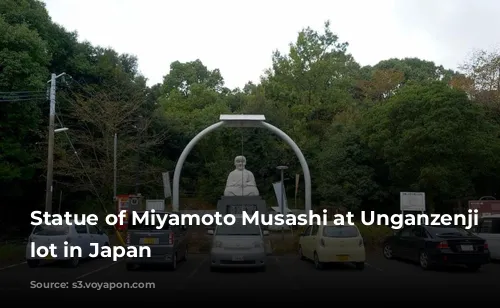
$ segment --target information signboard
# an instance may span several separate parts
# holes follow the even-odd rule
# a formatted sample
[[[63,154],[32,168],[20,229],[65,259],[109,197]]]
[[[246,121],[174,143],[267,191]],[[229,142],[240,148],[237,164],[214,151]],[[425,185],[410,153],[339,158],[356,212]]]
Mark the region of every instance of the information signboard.
[[[426,210],[425,196],[425,192],[400,192],[400,210],[403,211],[420,211],[422,212]]]

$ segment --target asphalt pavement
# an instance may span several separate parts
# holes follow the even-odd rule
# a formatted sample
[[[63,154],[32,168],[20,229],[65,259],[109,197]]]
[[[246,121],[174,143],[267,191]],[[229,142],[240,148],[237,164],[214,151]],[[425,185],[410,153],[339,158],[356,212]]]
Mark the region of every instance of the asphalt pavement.
[[[312,263],[300,260],[296,255],[280,256],[269,256],[267,271],[235,270],[216,272],[210,272],[208,255],[190,255],[188,261],[180,263],[176,271],[156,267],[144,268],[128,272],[123,261],[113,262],[107,259],[89,260],[82,263],[76,268],[69,268],[57,263],[49,263],[36,268],[29,268],[25,262],[0,269],[0,290],[4,297],[22,292],[26,295],[36,291],[36,286],[60,291],[61,285],[49,284],[55,282],[64,283],[74,292],[85,292],[82,290],[99,290],[99,295],[126,294],[128,298],[142,294],[148,289],[168,297],[190,293],[196,300],[196,294],[209,293],[219,295],[263,291],[278,294],[298,295],[307,293],[311,294],[351,297],[358,299],[372,298],[375,293],[380,298],[390,299],[403,294],[430,294],[446,294],[451,290],[457,290],[454,296],[475,297],[474,292],[481,294],[497,289],[500,285],[500,264],[488,264],[476,272],[471,272],[459,267],[427,271],[423,271],[418,265],[401,261],[387,260],[377,253],[368,254],[365,270],[360,271],[349,265],[330,266],[320,271],[316,270]]]

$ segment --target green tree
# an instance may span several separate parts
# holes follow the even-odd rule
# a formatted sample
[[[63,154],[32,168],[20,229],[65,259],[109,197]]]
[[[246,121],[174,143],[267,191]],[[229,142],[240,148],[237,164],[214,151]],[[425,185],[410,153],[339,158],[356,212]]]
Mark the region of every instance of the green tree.
[[[474,195],[474,180],[480,176],[489,173],[498,166],[498,127],[487,121],[483,110],[469,100],[464,92],[453,89],[440,81],[429,84],[416,84],[401,89],[398,94],[383,104],[375,106],[367,112],[362,124],[363,128],[363,139],[368,145],[385,164],[390,181],[389,191],[393,194],[408,190],[426,192],[432,206],[438,207],[443,201],[454,200]]]

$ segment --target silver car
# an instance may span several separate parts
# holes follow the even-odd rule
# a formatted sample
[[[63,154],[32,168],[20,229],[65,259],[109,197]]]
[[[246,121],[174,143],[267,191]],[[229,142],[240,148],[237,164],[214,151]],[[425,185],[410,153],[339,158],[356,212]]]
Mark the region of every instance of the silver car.
[[[178,261],[187,261],[188,256],[187,229],[185,226],[180,226],[165,224],[162,229],[157,229],[155,225],[146,225],[142,223],[137,225],[129,224],[128,227],[126,240],[127,246],[148,246],[151,250],[151,257],[138,258],[127,257],[125,262],[127,270],[133,270],[142,265],[166,265],[172,270],[176,270]],[[158,214],[168,215],[174,215],[171,213],[167,213],[155,212]],[[144,212],[142,211],[138,214],[142,216]]]
[[[94,249],[90,244],[94,243],[99,244],[99,247],[105,246],[109,246],[109,237],[98,227],[94,225],[77,225],[73,224],[55,225],[47,225],[43,224],[35,227],[28,239],[28,243],[26,247],[26,261],[29,267],[33,268],[38,266],[41,261],[49,260],[56,261],[66,261],[70,267],[77,267],[82,259],[88,258],[95,253]],[[51,245],[52,243],[56,248],[55,255],[33,255],[33,251],[34,247]],[[63,250],[65,246],[64,242],[67,242],[68,247],[78,247],[81,253],[80,257],[76,252],[71,256],[64,256]]]
[[[214,271],[219,268],[248,267],[253,267],[265,272],[267,261],[267,257],[264,240],[264,236],[269,235],[268,231],[263,231],[259,225],[249,224],[243,225],[241,219],[238,219],[234,225],[221,225],[216,227],[215,230],[208,230],[208,234],[213,235],[211,254],[211,270]]]

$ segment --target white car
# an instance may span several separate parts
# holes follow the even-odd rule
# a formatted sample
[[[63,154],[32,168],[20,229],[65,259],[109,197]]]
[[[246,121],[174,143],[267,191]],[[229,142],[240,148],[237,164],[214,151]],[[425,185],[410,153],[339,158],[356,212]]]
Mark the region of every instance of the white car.
[[[478,225],[474,229],[476,235],[486,240],[490,254],[491,259],[500,260],[500,214],[493,214],[495,215],[484,216],[480,219]]]
[[[313,260],[316,268],[321,269],[325,263],[353,263],[359,271],[364,269],[366,257],[363,239],[358,229],[355,225],[336,225],[329,221],[326,225],[317,225],[309,226],[301,235],[299,241],[299,255],[301,259],[308,259]]]
[[[249,267],[259,269],[265,272],[267,261],[267,255],[264,240],[264,236],[269,235],[268,231],[263,231],[259,225],[249,224],[243,225],[241,219],[237,218],[235,225],[218,225],[215,230],[208,230],[208,234],[213,235],[212,247],[210,256],[211,258],[211,270],[213,271],[219,268]]]
[[[89,244],[97,243],[101,246],[109,246],[109,237],[100,229],[96,226],[88,225],[75,225],[40,225],[35,227],[28,239],[28,243],[26,249],[26,259],[29,267],[37,267],[42,260],[59,261],[66,261],[72,267],[77,267],[81,259],[89,258],[87,257],[96,250]],[[38,254],[33,254],[32,251],[37,247],[42,246],[49,247],[52,243],[56,248],[56,257],[49,255],[42,257]],[[67,256],[65,257],[63,252],[64,246],[70,247],[77,246],[81,248],[82,253],[81,258],[76,255],[73,257]],[[66,246],[63,242],[67,242]]]

